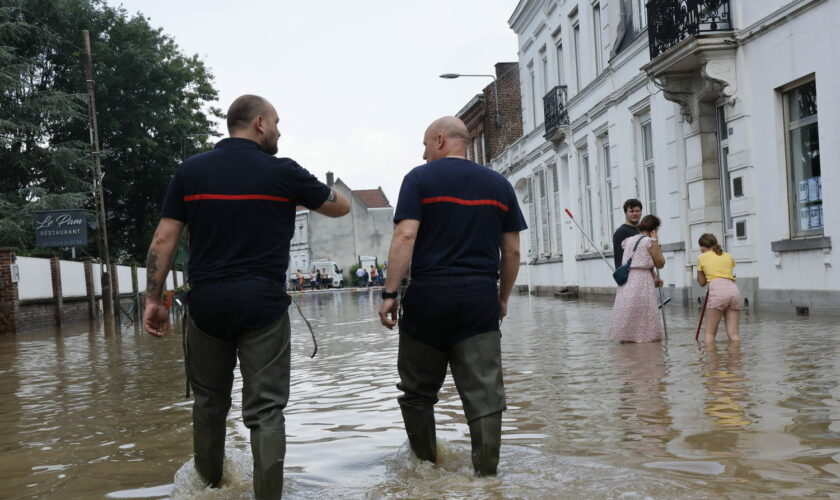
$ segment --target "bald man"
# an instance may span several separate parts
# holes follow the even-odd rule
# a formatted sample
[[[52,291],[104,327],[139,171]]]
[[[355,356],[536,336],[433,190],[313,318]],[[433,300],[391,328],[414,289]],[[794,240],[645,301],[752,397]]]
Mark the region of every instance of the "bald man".
[[[404,177],[394,218],[395,228],[388,260],[389,269],[379,313],[382,324],[391,329],[397,324],[397,290],[410,266],[411,280],[402,298],[403,315],[399,320],[398,387],[404,394],[398,399],[411,448],[418,458],[435,463],[437,455],[433,407],[449,366],[462,401],[470,431],[474,471],[479,476],[496,474],[499,459],[502,411],[506,409],[501,363],[500,322],[507,312],[507,302],[519,268],[519,232],[527,228],[513,189],[504,177],[490,169],[465,159],[469,133],[463,122],[455,117],[444,117],[433,122],[424,133],[424,164],[413,169]]]
[[[230,408],[234,368],[238,355],[243,382],[242,412],[245,425],[250,429],[254,465],[253,482],[257,499],[281,498],[286,441],[283,411],[289,397],[290,343],[289,299],[284,286],[297,203],[332,218],[349,213],[349,203],[341,194],[322,183],[291,159],[274,157],[278,150],[278,115],[274,107],[262,97],[245,94],[234,101],[228,110],[227,123],[230,137],[219,141],[213,150],[185,159],[173,176],[164,201],[159,224],[148,253],[145,328],[152,336],[163,337],[169,330],[168,314],[161,302],[162,291],[184,225],[190,230],[189,277],[190,287],[185,351],[188,378],[195,396],[193,411],[193,435],[196,470],[207,483],[216,487],[222,477],[227,414]]]

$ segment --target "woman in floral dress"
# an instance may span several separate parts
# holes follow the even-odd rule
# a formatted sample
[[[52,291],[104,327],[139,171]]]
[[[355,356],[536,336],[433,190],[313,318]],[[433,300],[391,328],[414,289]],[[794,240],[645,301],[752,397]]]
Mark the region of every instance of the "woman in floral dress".
[[[656,216],[647,215],[638,223],[639,235],[627,238],[621,243],[624,251],[622,265],[632,258],[631,268],[627,281],[617,289],[614,306],[610,335],[614,340],[625,342],[651,342],[661,340],[663,330],[659,315],[655,287],[662,286],[662,282],[656,278],[653,268],[662,269],[666,261],[657,240],[657,232],[661,222]],[[633,249],[638,241],[638,246],[634,253]]]

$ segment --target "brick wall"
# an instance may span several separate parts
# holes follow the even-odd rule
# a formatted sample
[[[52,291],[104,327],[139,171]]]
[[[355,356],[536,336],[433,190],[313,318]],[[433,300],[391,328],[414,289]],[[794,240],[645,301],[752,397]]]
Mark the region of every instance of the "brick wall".
[[[481,163],[483,155],[487,165],[508,146],[523,135],[518,63],[509,63],[496,63],[496,82],[488,84],[479,95],[470,102],[457,114],[465,123],[470,133],[469,154],[473,160]],[[499,120],[497,125],[496,118],[496,89],[498,89],[498,104]],[[479,156],[473,155],[477,147]],[[481,140],[482,133],[485,138]]]
[[[15,250],[12,248],[0,248],[0,334],[13,333],[17,331],[18,320],[17,316],[19,305],[18,289],[17,284],[12,282],[12,267],[16,258]]]

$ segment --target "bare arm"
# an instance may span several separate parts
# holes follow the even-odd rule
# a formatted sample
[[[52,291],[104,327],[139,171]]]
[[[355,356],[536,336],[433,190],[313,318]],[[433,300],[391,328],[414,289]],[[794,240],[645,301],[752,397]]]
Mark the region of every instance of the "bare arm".
[[[326,216],[336,218],[346,215],[350,210],[350,204],[344,195],[332,188],[331,191],[326,201],[315,211]]]
[[[167,218],[161,218],[147,255],[147,285],[145,297],[147,304],[144,314],[144,325],[149,334],[159,337],[165,335],[169,327],[168,316],[162,304],[162,293],[166,278],[170,270],[179,239],[185,224],[175,219]]]
[[[404,219],[395,226],[388,258],[388,274],[385,285],[385,290],[389,292],[396,292],[408,270],[412,256],[420,221],[412,219]],[[379,312],[381,323],[390,329],[397,324],[397,304],[395,299],[384,299]]]
[[[506,232],[502,234],[501,243],[500,279],[499,296],[499,300],[501,308],[501,318],[507,315],[507,303],[519,270],[520,260],[520,237],[519,232]]]
[[[654,264],[657,269],[662,269],[665,265],[666,261],[663,254],[655,234],[652,234],[654,238],[649,249],[649,252],[652,258]]]
[[[707,279],[705,273],[702,271],[698,270],[697,273],[696,278],[698,283],[701,287],[705,287],[707,283]]]

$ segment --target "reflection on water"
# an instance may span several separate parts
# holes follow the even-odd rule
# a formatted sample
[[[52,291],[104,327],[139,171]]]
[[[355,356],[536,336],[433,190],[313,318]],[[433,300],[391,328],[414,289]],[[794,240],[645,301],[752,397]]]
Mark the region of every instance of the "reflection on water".
[[[321,351],[310,360],[311,342],[302,320],[293,312],[292,394],[286,414],[289,437],[286,474],[288,498],[695,498],[746,497],[774,494],[790,497],[840,495],[840,409],[838,383],[837,318],[751,315],[742,319],[742,345],[698,346],[692,338],[698,314],[675,307],[668,308],[669,341],[649,344],[615,344],[606,336],[611,304],[604,302],[567,302],[549,298],[512,297],[502,337],[507,399],[499,478],[472,478],[467,428],[452,381],[445,385],[437,411],[440,463],[434,466],[414,460],[408,449],[396,400],[396,335],[378,325],[376,294],[343,292],[304,295],[299,302],[317,330]],[[183,399],[182,352],[178,334],[158,341],[129,326],[118,335],[104,335],[100,327],[84,324],[68,328],[0,339],[0,491],[12,498],[249,498],[251,489],[248,433],[241,422],[241,381],[237,377],[228,435],[228,472],[224,489],[201,493],[191,466],[190,401]]]

